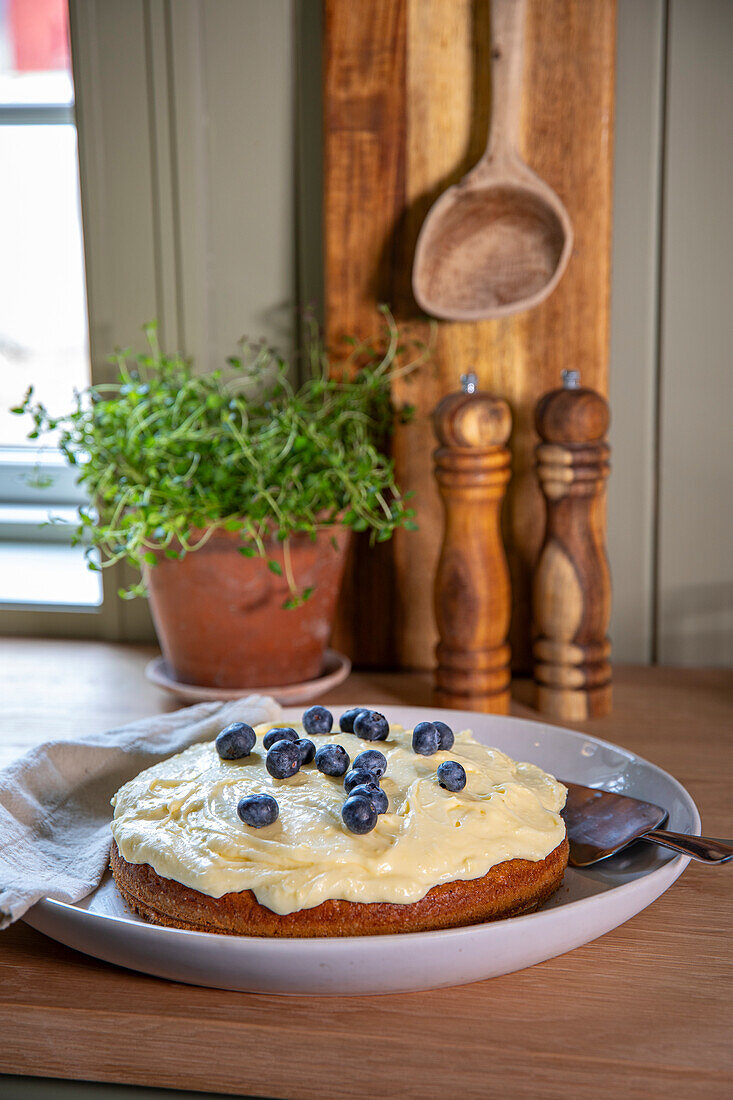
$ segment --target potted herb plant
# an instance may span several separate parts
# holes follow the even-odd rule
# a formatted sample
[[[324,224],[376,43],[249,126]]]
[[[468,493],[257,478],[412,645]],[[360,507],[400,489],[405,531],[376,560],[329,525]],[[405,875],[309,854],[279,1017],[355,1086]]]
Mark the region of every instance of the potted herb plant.
[[[266,346],[244,343],[225,369],[197,375],[188,359],[160,351],[155,324],[145,327],[150,349],[147,354],[116,353],[117,382],[97,385],[77,394],[72,412],[53,417],[30,389],[16,412],[33,417],[32,438],[56,432],[64,458],[76,469],[91,504],[81,508],[74,538],[99,553],[102,569],[124,559],[142,573],[139,582],[118,594],[123,598],[149,594],[153,619],[166,662],[179,682],[224,688],[297,683],[319,676],[341,581],[350,531],[367,531],[378,541],[388,540],[398,527],[414,527],[414,513],[394,482],[393,467],[381,448],[393,421],[389,382],[396,371],[409,371],[416,363],[396,367],[398,330],[387,312],[386,351],[354,344],[349,363],[334,378],[317,332],[311,327],[306,381],[294,386],[287,363]]]

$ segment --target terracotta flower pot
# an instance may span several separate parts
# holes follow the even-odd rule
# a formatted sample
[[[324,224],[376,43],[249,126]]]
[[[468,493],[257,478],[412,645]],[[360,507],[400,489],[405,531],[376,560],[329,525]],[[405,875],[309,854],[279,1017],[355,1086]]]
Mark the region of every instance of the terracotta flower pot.
[[[216,531],[204,546],[180,560],[158,556],[158,565],[144,568],[153,619],[164,657],[178,681],[210,687],[233,688],[291,684],[313,679],[320,674],[342,578],[350,530],[337,526],[319,531],[315,543],[306,535],[294,535],[289,542],[293,574],[300,589],[313,586],[313,594],[300,608],[284,609],[283,604],[290,594],[285,578],[275,575],[261,558],[247,558],[238,552],[241,543],[237,532]],[[268,547],[269,556],[284,568],[282,544],[273,541]]]

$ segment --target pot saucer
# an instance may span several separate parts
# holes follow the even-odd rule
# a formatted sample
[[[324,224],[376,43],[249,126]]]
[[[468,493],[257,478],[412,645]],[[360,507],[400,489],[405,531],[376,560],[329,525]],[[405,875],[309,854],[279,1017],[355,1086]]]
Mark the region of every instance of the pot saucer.
[[[234,700],[251,694],[268,695],[281,704],[296,704],[313,699],[343,682],[351,672],[351,660],[335,650],[325,649],[321,675],[312,680],[299,683],[275,686],[256,686],[237,688],[217,688],[185,683],[177,680],[161,655],[148,663],[145,670],[146,678],[160,688],[188,702],[217,701]]]

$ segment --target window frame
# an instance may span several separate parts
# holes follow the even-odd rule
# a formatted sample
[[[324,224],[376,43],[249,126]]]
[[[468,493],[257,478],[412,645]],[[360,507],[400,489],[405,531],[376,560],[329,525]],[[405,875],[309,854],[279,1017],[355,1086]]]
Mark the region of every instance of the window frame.
[[[143,323],[157,318],[162,345],[190,354],[202,370],[222,362],[244,331],[270,333],[277,344],[283,339],[283,312],[269,307],[286,299],[297,309],[295,101],[293,85],[294,15],[302,0],[251,0],[241,5],[207,5],[206,0],[111,3],[107,0],[68,0],[79,163],[92,384],[110,382],[115,374],[106,357],[118,346],[144,351]],[[129,567],[121,564],[103,572],[104,602],[97,614],[76,615],[66,611],[0,610],[0,632],[150,642],[155,637],[146,600],[119,601],[116,591],[136,579]],[[251,212],[240,199],[245,188],[254,188]],[[247,264],[242,264],[237,240],[247,240]]]
[[[77,138],[87,300],[91,384],[110,380],[106,356],[115,343],[113,333],[127,328],[126,310],[116,301],[110,271],[119,234],[124,231],[131,250],[138,251],[152,269],[156,246],[149,222],[131,194],[122,211],[113,232],[108,232],[110,199],[115,189],[114,179],[124,164],[134,163],[141,129],[145,133],[150,121],[147,103],[147,80],[143,80],[144,97],[137,96],[135,119],[129,118],[129,102],[139,85],[141,72],[119,68],[108,78],[110,66],[105,59],[123,52],[126,41],[147,72],[156,62],[146,35],[147,12],[137,5],[106,5],[103,0],[69,0],[69,15],[74,104],[8,104],[0,107],[0,125],[75,125]],[[154,637],[146,602],[137,600],[132,610],[116,597],[117,589],[131,580],[125,567],[115,567],[102,573],[102,603],[94,605],[0,603],[0,632],[21,637],[33,636],[102,638],[151,642]],[[0,500],[6,507],[5,516],[0,510],[0,539],[6,544],[24,525],[12,522],[7,511],[14,505],[28,518],[28,508],[78,507],[86,498],[75,482],[77,473],[54,447],[0,446]],[[38,544],[66,540],[69,534],[51,526],[39,528],[31,542]],[[32,487],[26,480],[39,470],[53,474],[54,486],[44,490]]]
[[[67,465],[60,451],[52,446],[0,444],[0,542],[4,549],[16,542],[20,547],[31,543],[38,546],[69,545],[70,529],[49,522],[51,515],[61,513],[72,522],[76,509],[88,499],[76,483],[77,471]],[[25,102],[0,104],[0,127],[17,126],[73,126],[78,137],[75,103]],[[27,616],[45,615],[82,616],[80,624],[88,620],[88,616],[100,614],[104,601],[104,590],[100,585],[100,602],[79,604],[12,601],[0,601],[0,628],[8,629],[7,617],[25,622]],[[49,487],[43,489],[33,485],[33,480],[39,473],[49,475],[53,480]]]

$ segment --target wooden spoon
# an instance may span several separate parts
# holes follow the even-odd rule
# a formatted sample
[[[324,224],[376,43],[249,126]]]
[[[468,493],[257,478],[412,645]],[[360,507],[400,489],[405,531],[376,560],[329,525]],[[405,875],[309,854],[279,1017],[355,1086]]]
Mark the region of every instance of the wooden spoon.
[[[447,320],[472,321],[502,317],[537,305],[551,293],[564,272],[572,249],[573,233],[569,216],[558,195],[523,162],[517,151],[522,76],[525,0],[492,0],[492,118],[486,154],[460,183],[448,189],[433,205],[421,229],[416,248],[412,282],[415,299],[427,313]]]

